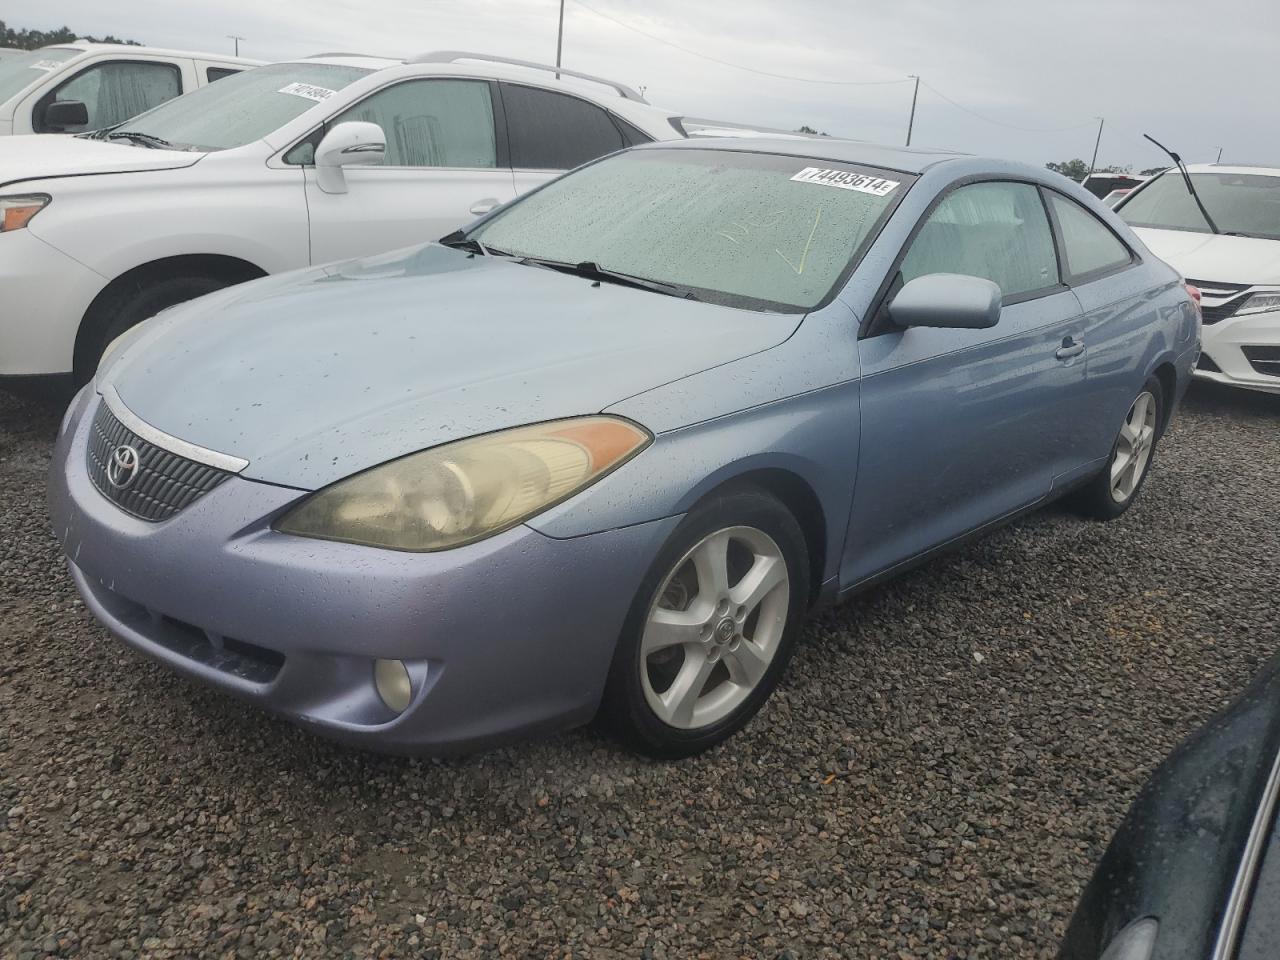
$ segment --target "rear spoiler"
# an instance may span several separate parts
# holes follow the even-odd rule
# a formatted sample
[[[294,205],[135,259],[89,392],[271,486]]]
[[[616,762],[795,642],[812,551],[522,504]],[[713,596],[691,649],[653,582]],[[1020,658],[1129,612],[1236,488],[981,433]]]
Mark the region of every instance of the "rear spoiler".
[[[674,129],[683,136],[689,138],[748,138],[817,139],[825,136],[820,134],[811,134],[766,127],[758,125],[689,117],[671,117],[670,122]]]

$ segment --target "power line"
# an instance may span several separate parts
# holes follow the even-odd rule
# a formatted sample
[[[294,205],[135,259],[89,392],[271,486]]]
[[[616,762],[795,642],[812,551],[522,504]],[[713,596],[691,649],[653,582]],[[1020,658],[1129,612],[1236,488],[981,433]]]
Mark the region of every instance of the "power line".
[[[911,82],[909,79],[874,81],[830,80],[801,77],[759,70],[714,57],[700,52],[634,26],[599,10],[581,0],[572,0],[575,4],[599,17],[654,41],[672,47],[689,55],[721,65],[769,78],[816,84],[839,86],[874,86],[893,85]]]
[[[1024,132],[1041,133],[1050,133],[1070,131],[1092,126],[1092,121],[1062,127],[1044,128],[1038,128],[1028,127],[1012,124],[989,117],[975,111],[955,101],[927,82],[922,80],[921,84],[950,105],[983,121],[1003,127]]]

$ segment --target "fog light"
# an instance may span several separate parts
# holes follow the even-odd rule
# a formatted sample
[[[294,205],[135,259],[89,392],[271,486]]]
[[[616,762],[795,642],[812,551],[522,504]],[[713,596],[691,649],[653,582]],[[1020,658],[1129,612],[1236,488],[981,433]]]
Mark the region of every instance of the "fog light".
[[[375,661],[374,679],[377,692],[386,706],[398,714],[403,712],[410,704],[412,693],[412,684],[406,667],[402,661],[380,659]]]

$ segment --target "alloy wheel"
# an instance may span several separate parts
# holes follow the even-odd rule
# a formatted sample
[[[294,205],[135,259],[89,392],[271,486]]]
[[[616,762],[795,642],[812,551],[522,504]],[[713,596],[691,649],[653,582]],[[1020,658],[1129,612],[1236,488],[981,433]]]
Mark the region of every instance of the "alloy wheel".
[[[1111,494],[1116,503],[1123,503],[1133,496],[1139,485],[1150,461],[1156,435],[1157,402],[1151,392],[1145,390],[1135,400],[1121,429],[1110,471]]]
[[[721,721],[746,701],[764,678],[779,649],[787,622],[791,583],[784,555],[775,540],[755,527],[735,526],[710,533],[691,548],[667,575],[648,614],[640,646],[641,683],[647,703],[659,719],[670,726],[690,731]]]

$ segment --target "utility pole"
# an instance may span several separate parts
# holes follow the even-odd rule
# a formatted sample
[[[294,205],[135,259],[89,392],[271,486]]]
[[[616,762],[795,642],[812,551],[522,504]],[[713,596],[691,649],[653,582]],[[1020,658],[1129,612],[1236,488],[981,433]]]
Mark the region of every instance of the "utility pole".
[[[1105,119],[1102,117],[1096,117],[1099,121],[1099,126],[1097,136],[1095,142],[1095,146],[1089,169],[1089,173],[1091,176],[1095,168]]]
[[[246,38],[236,35],[227,35],[227,38],[233,39],[235,44],[234,51],[234,56],[239,56],[239,42]]]
[[[910,146],[914,122],[914,117],[916,110],[920,81],[920,77],[916,75],[909,75],[909,78],[915,80],[907,134],[906,137],[906,146]]]
[[[556,60],[555,64],[558,69],[562,65],[562,47],[564,27],[565,0],[560,0],[559,21],[557,44]],[[560,79],[560,74],[557,70],[556,79]]]

